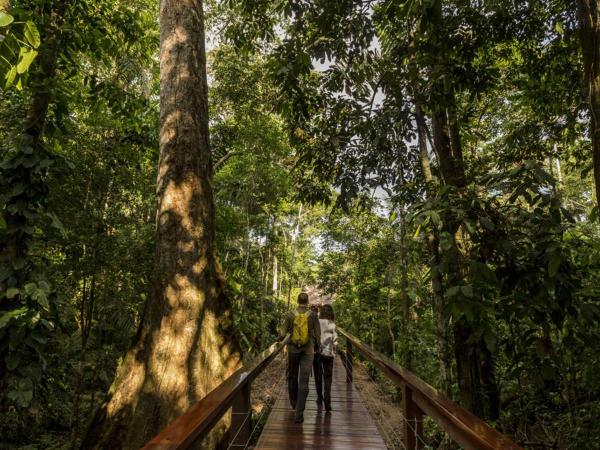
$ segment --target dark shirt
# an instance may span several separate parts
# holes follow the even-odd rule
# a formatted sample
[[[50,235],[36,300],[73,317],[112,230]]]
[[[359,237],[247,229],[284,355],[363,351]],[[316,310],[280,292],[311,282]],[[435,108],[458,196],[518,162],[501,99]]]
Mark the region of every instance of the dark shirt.
[[[307,354],[312,354],[319,348],[320,342],[320,324],[317,315],[312,311],[310,311],[307,306],[301,305],[303,306],[298,306],[296,311],[299,313],[305,313],[309,310],[308,320],[307,319],[308,325],[309,340],[304,346],[300,347],[288,342],[287,348],[289,353],[297,353],[304,352]],[[294,318],[297,313],[291,312],[286,316],[284,324],[283,335],[290,334],[292,333]]]

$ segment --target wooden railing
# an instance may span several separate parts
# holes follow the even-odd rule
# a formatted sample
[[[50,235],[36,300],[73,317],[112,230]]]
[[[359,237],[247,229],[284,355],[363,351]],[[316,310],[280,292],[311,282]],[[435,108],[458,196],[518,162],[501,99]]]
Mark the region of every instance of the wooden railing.
[[[423,438],[423,415],[427,414],[455,441],[463,448],[469,450],[482,450],[501,449],[505,450],[522,449],[521,447],[474,415],[455,403],[411,372],[401,367],[382,354],[372,349],[361,341],[343,329],[337,329],[347,340],[346,357],[347,381],[352,382],[352,367],[353,349],[357,350],[368,360],[376,366],[393,382],[401,388],[402,393],[403,411],[405,419],[402,437],[406,450],[416,450],[422,448]]]
[[[232,409],[232,417],[229,435],[233,441],[229,443],[233,447],[243,447],[250,437],[252,429],[250,420],[246,420],[251,413],[250,395],[252,382],[280,352],[290,339],[288,335],[283,341],[275,343],[263,352],[249,364],[239,369],[206,396],[168,426],[142,448],[149,450],[179,450],[188,449],[205,437],[231,407]]]

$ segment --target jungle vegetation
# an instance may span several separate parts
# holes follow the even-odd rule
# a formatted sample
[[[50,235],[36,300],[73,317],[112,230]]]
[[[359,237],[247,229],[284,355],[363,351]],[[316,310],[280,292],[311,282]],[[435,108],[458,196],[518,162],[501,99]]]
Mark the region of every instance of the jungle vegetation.
[[[278,322],[300,290],[314,285],[333,297],[339,323],[529,449],[600,449],[600,223],[600,0],[160,0],[0,0],[0,447],[10,449],[137,448],[224,379],[242,361],[274,342]],[[221,425],[208,445],[215,446],[226,425]]]

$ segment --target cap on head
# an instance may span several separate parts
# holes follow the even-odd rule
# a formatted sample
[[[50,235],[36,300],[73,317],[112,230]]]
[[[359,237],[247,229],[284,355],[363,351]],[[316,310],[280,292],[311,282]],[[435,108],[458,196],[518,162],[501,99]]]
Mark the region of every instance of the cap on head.
[[[308,299],[309,301],[308,294],[304,292],[303,292],[298,295],[298,304],[302,304],[303,305],[308,304]]]

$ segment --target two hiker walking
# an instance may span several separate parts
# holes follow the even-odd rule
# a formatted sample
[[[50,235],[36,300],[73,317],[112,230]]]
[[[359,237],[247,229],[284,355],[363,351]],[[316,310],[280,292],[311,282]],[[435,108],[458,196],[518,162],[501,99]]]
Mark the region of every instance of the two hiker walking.
[[[326,317],[319,318],[315,312],[309,309],[307,293],[300,293],[298,297],[298,307],[285,318],[284,333],[292,335],[287,347],[288,355],[287,375],[289,400],[295,411],[295,423],[302,423],[304,419],[304,411],[309,389],[309,381],[311,369],[314,365],[315,379],[317,386],[318,403],[320,407],[324,399],[327,412],[331,411],[331,398],[330,398],[334,349],[337,336],[335,329],[333,310],[329,304],[322,309]],[[325,395],[323,398],[323,380]]]

